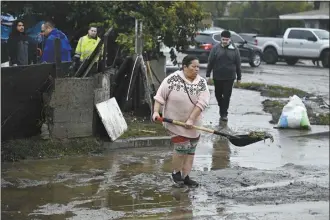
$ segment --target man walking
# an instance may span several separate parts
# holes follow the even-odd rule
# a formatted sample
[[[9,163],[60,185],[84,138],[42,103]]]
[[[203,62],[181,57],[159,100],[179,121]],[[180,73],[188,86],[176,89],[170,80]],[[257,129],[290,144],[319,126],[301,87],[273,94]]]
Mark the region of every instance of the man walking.
[[[41,25],[41,31],[47,38],[45,42],[44,48],[41,60],[41,62],[55,63],[55,39],[59,38],[61,42],[61,61],[63,62],[67,61],[71,61],[71,51],[72,49],[69,42],[67,37],[64,33],[59,30],[55,28],[55,26],[52,22],[48,21]]]
[[[241,63],[239,49],[232,43],[230,38],[231,34],[228,30],[224,30],[221,34],[221,42],[212,48],[209,55],[206,76],[208,79],[213,69],[213,77],[215,89],[215,95],[218,103],[220,116],[222,121],[228,121],[228,111],[233,85],[236,78],[239,85],[241,78]]]

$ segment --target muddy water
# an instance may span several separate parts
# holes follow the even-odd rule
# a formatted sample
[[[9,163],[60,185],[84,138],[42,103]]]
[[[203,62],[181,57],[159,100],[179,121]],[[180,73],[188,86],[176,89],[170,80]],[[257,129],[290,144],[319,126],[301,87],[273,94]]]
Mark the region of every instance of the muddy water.
[[[54,220],[61,219],[203,219],[329,219],[329,148],[328,139],[294,138],[289,137],[306,132],[280,131],[273,129],[269,123],[270,116],[261,111],[261,98],[258,93],[250,91],[234,90],[228,125],[219,124],[217,110],[213,95],[211,105],[204,114],[204,125],[230,132],[246,132],[252,129],[267,130],[275,136],[275,143],[261,142],[242,148],[232,146],[228,141],[215,136],[204,134],[197,150],[192,175],[202,186],[185,193],[171,187],[169,176],[171,169],[171,147],[135,149],[107,152],[100,156],[78,157],[49,160],[23,161],[16,163],[2,163],[2,194],[2,219],[50,219]],[[313,127],[312,132],[322,131],[327,127]]]

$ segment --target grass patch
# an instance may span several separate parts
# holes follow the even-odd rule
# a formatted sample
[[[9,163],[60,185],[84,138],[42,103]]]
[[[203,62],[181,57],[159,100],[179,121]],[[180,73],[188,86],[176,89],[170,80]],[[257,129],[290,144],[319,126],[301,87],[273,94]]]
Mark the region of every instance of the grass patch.
[[[168,135],[165,129],[162,124],[162,123],[155,122],[151,122],[149,118],[145,117],[136,117],[130,114],[125,113],[124,116],[128,126],[128,130],[119,138],[122,139],[140,137],[151,137],[164,136],[168,136]]]
[[[263,110],[266,112],[271,114],[272,116],[272,121],[271,119],[270,123],[275,124],[277,123],[281,115],[282,110],[285,105],[288,102],[273,100],[268,100],[268,99],[262,102],[263,106]]]
[[[287,98],[291,96],[296,95],[299,97],[309,96],[310,94],[302,90],[294,88],[286,87],[275,85],[268,85],[260,83],[241,83],[238,87],[235,83],[234,88],[246,89],[249,90],[258,91],[260,92],[262,96],[270,97],[283,98]]]
[[[2,161],[16,161],[26,159],[58,158],[65,156],[73,156],[93,154],[98,154],[104,152],[103,141],[95,137],[67,139],[61,140],[53,139],[43,140],[38,137],[33,137],[33,138],[10,140],[2,143],[1,150],[1,157]],[[122,139],[138,137],[163,136],[167,136],[166,131],[161,123],[154,123],[145,118],[137,117],[127,114],[123,114],[128,125],[128,130],[118,139]]]
[[[25,159],[34,159],[51,158],[55,158],[65,156],[71,156],[91,154],[95,153],[95,154],[103,152],[104,149],[101,141],[100,141],[95,138],[91,137],[92,138],[80,138],[61,140],[42,140],[38,138],[21,139],[11,140],[2,143],[1,152],[1,157],[2,161],[15,161]]]
[[[316,115],[316,119],[315,119],[317,124],[320,125],[330,125],[330,113],[324,113]]]
[[[256,91],[260,92],[262,96],[278,98],[287,98],[291,96],[296,95],[299,97],[310,96],[311,94],[299,89],[289,87],[285,87],[276,85],[269,85],[261,83],[256,83],[253,82],[249,83],[242,83],[238,86],[235,82],[234,87],[235,88],[244,89]],[[214,85],[214,80],[210,79],[209,78],[208,85]]]

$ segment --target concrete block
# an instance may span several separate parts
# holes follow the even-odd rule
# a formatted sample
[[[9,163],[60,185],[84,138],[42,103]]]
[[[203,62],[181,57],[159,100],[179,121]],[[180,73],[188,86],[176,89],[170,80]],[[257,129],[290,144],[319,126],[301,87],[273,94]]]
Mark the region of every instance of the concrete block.
[[[76,123],[83,122],[92,122],[93,118],[93,108],[71,108],[69,109],[57,107],[54,110],[53,117],[53,121],[54,123],[63,122],[72,122]]]
[[[54,91],[52,94],[50,102],[50,106],[52,110],[52,124],[50,127],[51,136],[55,138],[66,138],[85,137],[93,135],[93,123],[95,123],[95,117],[99,117],[94,110],[94,103],[99,103],[110,99],[110,73],[105,74],[98,74],[94,77],[82,78],[67,78],[55,79]]]
[[[79,107],[83,107],[93,105],[94,95],[94,78],[61,78],[59,79],[55,79],[55,88],[50,102],[50,106],[55,108],[60,106],[67,108],[71,108],[75,106]]]
[[[110,95],[109,91],[105,91],[102,89],[95,89],[94,92],[95,93],[94,100],[94,104],[97,104],[105,101],[109,99],[110,99]]]
[[[51,129],[51,136],[54,138],[60,138],[58,139],[68,138],[87,137],[92,136],[92,130],[93,132],[92,126],[92,122],[85,122],[77,123],[69,122],[65,122],[63,123],[54,123]]]
[[[71,123],[67,126],[68,138],[84,137],[88,137],[93,135],[93,122],[89,122],[85,123]]]
[[[95,76],[96,85],[94,91],[94,104],[98,104],[98,103],[106,101],[110,99],[110,74],[97,74],[99,75]]]

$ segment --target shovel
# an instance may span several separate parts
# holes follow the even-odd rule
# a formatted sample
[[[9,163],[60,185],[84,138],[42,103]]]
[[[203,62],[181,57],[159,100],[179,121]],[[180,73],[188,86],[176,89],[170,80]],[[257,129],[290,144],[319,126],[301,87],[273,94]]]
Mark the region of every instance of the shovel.
[[[266,133],[262,136],[245,134],[241,135],[232,135],[214,130],[203,127],[193,125],[192,127],[198,130],[204,131],[210,133],[222,136],[228,139],[232,144],[236,146],[241,147],[264,140],[268,139],[269,137],[272,141],[273,139],[272,135]],[[185,126],[185,122],[178,121],[171,119],[161,117],[157,117],[156,121],[157,120],[161,122],[171,123],[177,125],[181,126]]]

